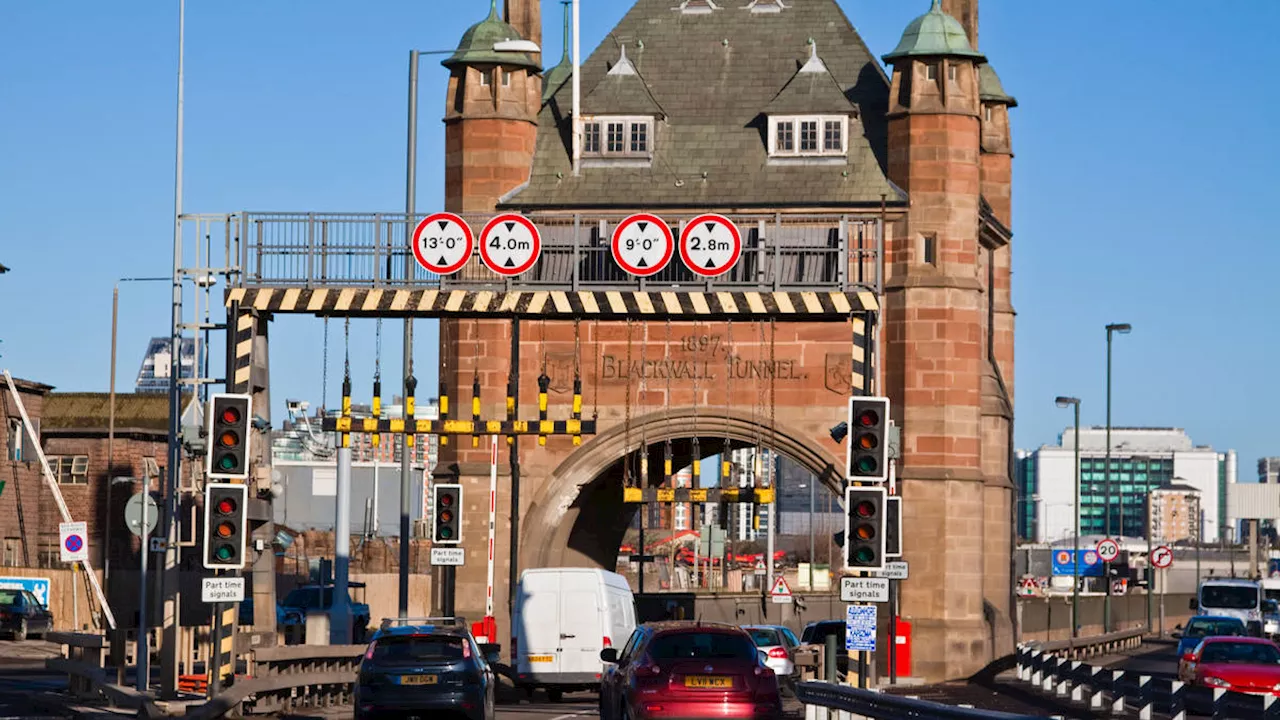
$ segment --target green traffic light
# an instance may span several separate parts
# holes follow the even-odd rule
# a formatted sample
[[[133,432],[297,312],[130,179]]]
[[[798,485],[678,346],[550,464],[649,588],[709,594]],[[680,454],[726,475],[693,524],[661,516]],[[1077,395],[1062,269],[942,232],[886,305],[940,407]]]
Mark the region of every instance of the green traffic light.
[[[876,472],[878,465],[874,457],[865,456],[858,459],[856,463],[856,468],[859,473],[866,474],[870,474]]]
[[[452,539],[452,529],[448,527],[442,527],[439,531],[440,536],[445,539]]]
[[[223,561],[227,561],[231,559],[234,553],[230,545],[221,545],[216,549],[215,554],[218,560]]]
[[[221,470],[226,471],[234,470],[237,464],[236,459],[230,454],[221,456],[218,463]]]
[[[862,547],[855,550],[854,558],[857,563],[868,564],[875,560],[875,552],[870,548],[866,547]]]

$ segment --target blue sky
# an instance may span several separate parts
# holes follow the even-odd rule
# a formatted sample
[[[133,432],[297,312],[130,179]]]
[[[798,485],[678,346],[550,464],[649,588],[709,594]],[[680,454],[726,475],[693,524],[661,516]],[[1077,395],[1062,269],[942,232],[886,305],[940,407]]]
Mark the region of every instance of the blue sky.
[[[1150,0],[1049,3],[988,0],[982,7],[981,46],[1021,105],[1014,113],[1017,443],[1023,448],[1053,442],[1070,417],[1052,404],[1057,394],[1082,396],[1085,423],[1104,421],[1105,323],[1130,322],[1135,332],[1116,341],[1114,424],[1185,427],[1197,443],[1239,450],[1241,480],[1252,480],[1257,457],[1280,452],[1274,409],[1280,402],[1273,366],[1280,355],[1280,286],[1274,280],[1280,247],[1265,208],[1275,206],[1280,147],[1274,131],[1273,28],[1280,24],[1280,3]],[[166,275],[171,266],[177,2],[99,3],[83,1],[5,3],[0,32],[0,262],[13,270],[0,278],[0,366],[69,391],[107,389],[111,290],[116,277]],[[295,1],[190,0],[187,13],[185,210],[198,213],[249,210],[392,211],[403,208],[407,50],[451,49],[467,26],[487,14],[488,0]],[[311,318],[282,318],[272,326],[275,417],[286,397],[320,400],[322,324]],[[148,337],[168,332],[168,285],[122,285],[118,388],[130,390]],[[422,63],[419,210],[441,205],[445,71],[431,57]],[[842,0],[845,11],[877,55],[891,50],[907,21],[929,8],[927,0]],[[596,46],[630,4],[620,0],[583,0],[583,53]],[[356,395],[370,394],[374,323],[367,319],[352,326]],[[560,56],[560,5],[545,2],[548,65]],[[388,322],[383,347],[389,378],[399,373],[399,324]],[[329,402],[337,400],[341,328],[333,326]],[[420,331],[416,351],[425,368],[435,338]]]

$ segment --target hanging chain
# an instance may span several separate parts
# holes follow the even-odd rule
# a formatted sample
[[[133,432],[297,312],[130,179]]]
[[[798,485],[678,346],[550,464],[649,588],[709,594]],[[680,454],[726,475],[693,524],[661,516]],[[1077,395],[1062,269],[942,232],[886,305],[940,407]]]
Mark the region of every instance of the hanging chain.
[[[348,316],[345,321],[344,332],[344,377],[349,379],[350,375],[349,343],[350,329],[350,317]]]
[[[776,426],[776,379],[778,368],[775,357],[776,331],[776,319],[771,317],[770,321],[769,355],[771,370],[769,382],[769,437],[771,452],[776,452],[777,447]],[[775,486],[774,468],[776,467],[775,459],[771,454],[770,461],[769,486]]]
[[[327,379],[329,344],[329,319],[326,315],[324,319],[323,360],[322,379],[322,392],[321,415],[323,416],[327,407]]]
[[[665,324],[664,360],[666,380],[664,419],[664,425],[670,427],[670,414],[672,402],[671,367],[670,353],[671,337],[671,321],[669,316]],[[664,442],[664,481],[670,478],[673,455],[670,434]]]
[[[473,384],[478,384],[479,380],[479,360],[481,356],[479,338],[480,332],[479,319],[474,319],[472,328],[473,336]]]
[[[593,321],[593,330],[596,362],[595,360],[595,373],[593,391],[593,412],[592,416],[593,420],[598,420],[599,415],[598,412],[599,392],[601,379],[603,355],[600,351],[600,344],[599,323],[598,319]]]
[[[382,318],[378,318],[376,323],[375,358],[375,371],[374,378],[375,382],[380,381],[380,364],[382,345]]]
[[[575,317],[573,322],[574,334],[574,376],[575,386],[579,383],[581,378],[580,365],[580,319]]]
[[[729,349],[726,354],[726,388],[725,401],[726,421],[732,406],[732,380],[735,360],[733,338],[733,321],[731,317],[727,324],[727,331],[726,344]],[[729,432],[729,423],[726,422],[723,451],[721,461],[721,487],[728,487],[727,483],[731,480],[729,471],[731,460],[731,440]]]
[[[647,409],[647,393],[648,389],[646,368],[647,358],[648,325],[642,323],[641,327],[644,334],[641,343],[640,372],[640,381],[637,401],[643,410]],[[640,451],[638,459],[639,467],[638,480],[642,488],[648,485],[648,449],[647,436],[648,422],[641,426],[641,438]]]
[[[541,373],[544,377],[546,374],[548,358],[546,335],[546,320],[540,322],[540,329],[541,341],[540,345],[541,353]]]
[[[630,381],[625,394],[624,423],[624,461],[623,465],[624,487],[631,487],[631,468],[630,457],[631,449],[630,440],[631,418],[631,392]],[[627,376],[629,380],[632,358],[632,319],[627,317],[627,343],[626,360]]]

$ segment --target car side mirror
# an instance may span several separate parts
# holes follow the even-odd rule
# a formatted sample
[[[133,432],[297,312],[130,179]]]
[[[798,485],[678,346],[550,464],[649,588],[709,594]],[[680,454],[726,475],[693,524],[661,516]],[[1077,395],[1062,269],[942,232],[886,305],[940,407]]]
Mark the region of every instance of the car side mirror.
[[[1194,610],[1198,609],[1198,602],[1196,598],[1191,598],[1189,601],[1189,609]]]
[[[501,658],[500,645],[491,643],[478,644],[482,655],[487,663],[491,666],[498,664]]]
[[[1183,636],[1181,632],[1175,631],[1171,633],[1171,637],[1174,639],[1181,639]]]
[[[619,658],[618,650],[615,648],[604,648],[600,653],[600,658],[603,662],[613,664],[618,664]]]
[[[757,656],[759,661],[761,665],[767,665],[768,660],[768,656],[766,652],[762,650],[757,650]]]

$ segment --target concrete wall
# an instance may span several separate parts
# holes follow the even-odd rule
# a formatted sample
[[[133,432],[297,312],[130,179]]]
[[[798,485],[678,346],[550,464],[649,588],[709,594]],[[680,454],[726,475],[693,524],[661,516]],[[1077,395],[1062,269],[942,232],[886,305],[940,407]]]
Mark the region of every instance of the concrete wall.
[[[1047,598],[1019,598],[1021,641],[1055,641],[1071,638],[1071,596],[1055,596]],[[1112,610],[1113,630],[1119,631],[1143,627],[1146,622],[1147,599],[1145,594],[1131,594],[1112,597]],[[1080,597],[1079,623],[1081,637],[1103,634],[1104,603],[1105,595],[1089,595]],[[1194,595],[1189,593],[1167,594],[1163,601],[1165,633],[1171,631],[1174,626],[1186,622],[1194,613],[1189,607],[1189,601]],[[1152,623],[1158,629],[1160,621],[1161,598],[1157,595],[1153,600]]]

